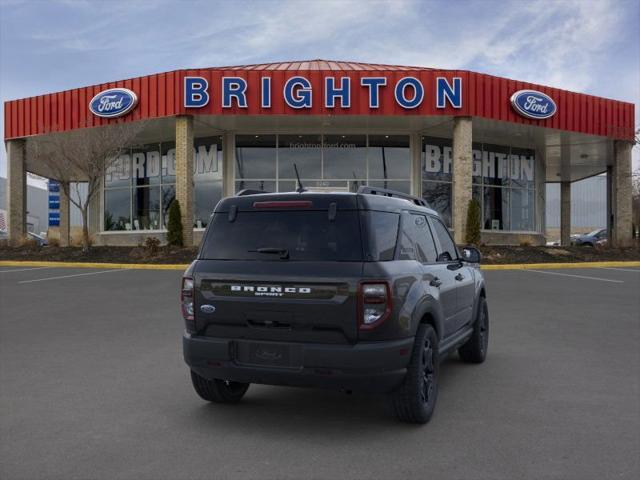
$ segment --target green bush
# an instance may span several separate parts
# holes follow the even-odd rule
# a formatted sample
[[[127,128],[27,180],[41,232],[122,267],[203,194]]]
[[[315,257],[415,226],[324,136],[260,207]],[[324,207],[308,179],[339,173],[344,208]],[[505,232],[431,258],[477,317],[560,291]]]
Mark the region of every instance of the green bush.
[[[481,241],[481,208],[479,203],[476,199],[471,199],[468,206],[465,241],[469,245],[479,245]]]
[[[169,218],[167,228],[167,241],[168,245],[182,247],[183,245],[183,236],[181,218],[181,209],[178,200],[173,199],[169,209]]]

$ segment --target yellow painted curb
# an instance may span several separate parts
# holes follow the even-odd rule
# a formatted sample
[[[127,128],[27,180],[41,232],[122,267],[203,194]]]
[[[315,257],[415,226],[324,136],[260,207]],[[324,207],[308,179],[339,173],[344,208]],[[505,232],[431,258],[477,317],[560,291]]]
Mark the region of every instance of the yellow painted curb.
[[[64,268],[101,268],[124,269],[166,270],[179,270],[184,271],[190,264],[130,264],[124,263],[70,262],[40,261],[4,261],[0,260],[0,267],[4,266],[17,267],[41,267]]]
[[[511,270],[534,269],[565,269],[588,268],[619,267],[640,267],[640,261],[606,261],[604,262],[586,262],[564,263],[543,263],[521,264],[488,265],[481,265],[481,270]]]
[[[0,260],[0,267],[40,267],[63,268],[102,268],[125,269],[164,270],[179,270],[184,271],[190,264],[139,264],[117,263],[62,262],[48,261],[6,261]],[[521,264],[487,265],[482,265],[481,270],[512,270],[535,269],[564,269],[587,268],[616,267],[640,267],[640,261],[608,261],[606,262],[586,262],[564,263],[543,263]]]

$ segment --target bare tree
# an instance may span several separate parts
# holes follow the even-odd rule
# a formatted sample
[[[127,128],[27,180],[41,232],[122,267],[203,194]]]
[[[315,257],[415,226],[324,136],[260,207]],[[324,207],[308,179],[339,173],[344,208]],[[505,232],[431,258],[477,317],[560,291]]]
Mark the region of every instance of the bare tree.
[[[134,143],[142,128],[140,124],[131,123],[127,124],[115,124],[61,133],[55,133],[40,137],[35,137],[27,141],[27,157],[45,167],[52,178],[60,182],[64,193],[72,204],[80,210],[82,217],[82,240],[83,250],[87,251],[90,246],[88,226],[88,211],[92,200],[98,196],[102,179],[117,160],[118,156]],[[81,196],[77,182],[88,184],[86,197]],[[75,185],[75,196],[71,191],[71,184]]]

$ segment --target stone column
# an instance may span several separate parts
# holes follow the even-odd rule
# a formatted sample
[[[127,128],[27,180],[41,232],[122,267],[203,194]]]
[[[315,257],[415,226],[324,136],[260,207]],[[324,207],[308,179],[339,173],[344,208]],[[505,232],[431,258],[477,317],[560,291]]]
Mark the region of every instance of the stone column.
[[[175,125],[176,129],[175,135],[176,153],[176,198],[179,202],[182,216],[183,242],[185,246],[193,246],[193,219],[194,221],[193,197],[194,137],[193,116],[177,116]]]
[[[68,192],[70,187],[68,181],[65,186],[61,181],[60,184],[60,213],[59,236],[60,247],[68,247],[70,244],[70,204],[69,197],[65,191],[65,187]]]
[[[27,212],[26,208],[27,196],[26,180],[25,153],[26,146],[25,141],[21,139],[11,140],[6,142],[7,152],[7,224],[10,244],[17,245],[24,239],[27,231],[26,222],[26,216]]]
[[[571,181],[561,181],[560,198],[560,244],[563,246],[570,246],[571,224]]]
[[[609,233],[611,245],[619,247],[623,247],[631,245],[632,241],[632,160],[631,152],[632,148],[632,142],[616,141],[615,146],[615,162],[612,170],[611,188],[612,186],[612,227]]]
[[[452,154],[453,170],[452,209],[452,221],[454,232],[454,239],[457,244],[464,244],[465,240],[468,205],[472,197],[472,173],[473,168],[472,153],[472,121],[470,117],[454,117],[453,138],[453,150]]]

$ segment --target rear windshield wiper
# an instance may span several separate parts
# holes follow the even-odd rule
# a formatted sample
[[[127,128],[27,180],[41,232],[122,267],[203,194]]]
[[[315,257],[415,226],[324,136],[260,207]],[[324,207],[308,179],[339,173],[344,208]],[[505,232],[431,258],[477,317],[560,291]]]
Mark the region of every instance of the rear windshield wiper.
[[[279,254],[281,259],[286,260],[284,259],[289,259],[289,254],[288,250],[283,248],[269,247],[262,247],[264,248],[259,248],[255,250],[248,250],[248,252],[254,252],[268,254]]]

